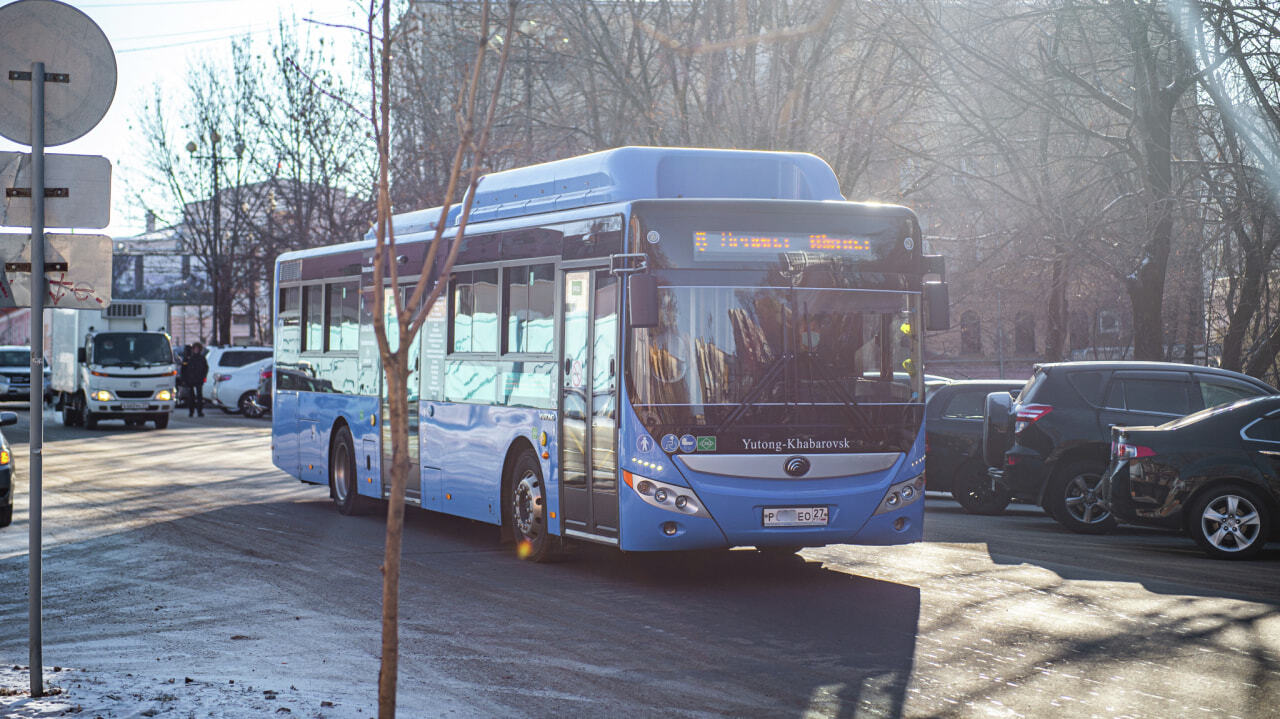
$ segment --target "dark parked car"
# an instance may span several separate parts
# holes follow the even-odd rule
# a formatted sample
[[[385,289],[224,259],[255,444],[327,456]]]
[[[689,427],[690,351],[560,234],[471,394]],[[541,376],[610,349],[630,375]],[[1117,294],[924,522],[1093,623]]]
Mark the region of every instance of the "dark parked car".
[[[1025,382],[1015,380],[961,380],[941,385],[929,390],[926,405],[926,440],[928,449],[926,459],[927,488],[931,490],[949,491],[967,512],[975,514],[998,514],[1007,506],[1011,497],[1006,491],[995,489],[982,456],[982,444],[984,409],[987,395],[993,392],[1016,392]]]
[[[1117,427],[1112,429],[1112,463],[1105,476],[1103,490],[1109,498],[1111,510],[1120,521],[1185,530],[1211,558],[1245,559],[1257,555],[1267,540],[1275,538],[1276,519],[1280,514],[1280,395],[1248,399],[1208,409],[1156,427]]]
[[[1209,407],[1250,397],[1277,394],[1277,389],[1246,375],[1215,368],[1159,362],[1069,362],[1038,365],[1013,404],[1003,392],[988,395],[984,426],[984,456],[995,480],[1017,500],[1037,503],[1058,522],[1078,532],[1106,532],[1117,523],[1098,489],[1108,462],[1112,426],[1150,425],[1166,422]]]
[[[14,459],[10,445],[4,434],[0,431],[0,527],[8,526],[12,521],[14,494],[13,476],[14,472]],[[17,413],[6,411],[0,413],[0,426],[7,426],[15,424],[18,418]]]

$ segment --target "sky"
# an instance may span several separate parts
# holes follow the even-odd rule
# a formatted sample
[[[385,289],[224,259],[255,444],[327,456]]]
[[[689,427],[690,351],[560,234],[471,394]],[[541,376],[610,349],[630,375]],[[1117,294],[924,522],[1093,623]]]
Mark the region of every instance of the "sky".
[[[231,39],[247,35],[264,44],[271,38],[281,17],[344,25],[359,24],[368,4],[353,0],[177,0],[68,0],[98,24],[115,50],[118,80],[114,99],[104,119],[93,130],[74,142],[47,149],[51,153],[99,155],[109,158],[113,169],[111,222],[103,233],[118,238],[140,233],[145,227],[144,213],[130,202],[130,187],[137,187],[142,180],[136,160],[143,138],[127,128],[158,83],[170,97],[179,97],[188,68],[201,58],[229,59]],[[354,38],[354,31],[328,30],[316,25],[316,31]],[[0,138],[0,150],[27,150],[22,146]]]

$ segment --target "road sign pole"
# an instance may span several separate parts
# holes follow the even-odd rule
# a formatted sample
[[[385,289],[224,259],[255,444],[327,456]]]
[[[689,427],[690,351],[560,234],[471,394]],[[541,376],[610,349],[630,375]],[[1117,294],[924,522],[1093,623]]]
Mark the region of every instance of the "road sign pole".
[[[43,400],[43,312],[45,289],[44,207],[45,203],[45,101],[45,63],[33,61],[31,83],[32,218],[31,227],[31,358],[29,462],[29,671],[32,697],[43,697],[42,618],[41,594],[42,566],[42,460]]]

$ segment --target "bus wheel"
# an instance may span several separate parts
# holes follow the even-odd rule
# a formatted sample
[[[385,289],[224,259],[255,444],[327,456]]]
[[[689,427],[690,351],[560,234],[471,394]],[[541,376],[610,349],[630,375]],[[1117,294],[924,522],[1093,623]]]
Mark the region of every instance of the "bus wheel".
[[[554,539],[548,531],[544,493],[544,484],[539,464],[533,452],[525,451],[518,456],[512,467],[510,486],[510,506],[511,528],[518,556],[531,561],[542,562],[551,558]]]
[[[367,498],[360,496],[357,491],[358,484],[353,441],[350,431],[344,426],[337,430],[330,454],[329,479],[331,496],[338,508],[340,514],[349,516],[362,513],[369,504]]]

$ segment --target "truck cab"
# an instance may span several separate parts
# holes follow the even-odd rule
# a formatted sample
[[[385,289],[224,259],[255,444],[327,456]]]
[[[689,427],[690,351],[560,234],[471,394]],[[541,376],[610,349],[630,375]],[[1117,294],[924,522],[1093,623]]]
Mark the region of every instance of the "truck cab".
[[[128,426],[140,426],[151,420],[159,428],[167,427],[174,405],[176,372],[169,335],[162,330],[168,308],[161,302],[154,308],[143,302],[115,303],[102,313],[74,310],[54,310],[52,339],[54,362],[52,388],[64,425],[95,428],[100,421],[120,419]]]

